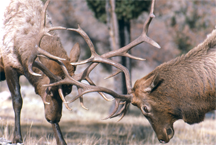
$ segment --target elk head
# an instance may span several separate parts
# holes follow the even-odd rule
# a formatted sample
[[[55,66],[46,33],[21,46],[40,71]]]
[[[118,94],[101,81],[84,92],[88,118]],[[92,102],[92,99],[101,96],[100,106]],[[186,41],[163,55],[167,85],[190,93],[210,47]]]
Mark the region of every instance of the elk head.
[[[136,81],[133,90],[133,97],[131,103],[139,108],[143,114],[148,120],[152,126],[157,135],[158,139],[161,143],[167,143],[173,137],[174,133],[173,124],[178,118],[176,114],[178,112],[171,112],[176,109],[171,108],[174,104],[171,105],[169,101],[167,99],[166,94],[165,96],[163,92],[166,91],[162,89],[167,88],[161,85],[162,84],[164,80],[160,77],[160,75],[154,72],[155,71],[152,72],[146,76]]]
[[[53,44],[56,46],[52,46],[52,41],[60,41],[58,37],[53,36],[51,31],[56,30],[66,30],[66,28],[60,26],[54,27],[47,27],[46,16],[46,10],[50,1],[51,0],[47,0],[42,10],[41,15],[40,27],[39,31],[35,35],[35,37],[31,37],[31,42],[33,49],[31,50],[31,54],[28,54],[27,59],[26,68],[26,72],[31,75],[34,76],[41,76],[45,74],[49,79],[51,84],[52,83],[58,81],[64,78],[64,74],[61,69],[59,69],[58,63],[62,64],[67,65],[68,71],[70,68],[70,74],[68,75],[72,76],[73,75],[76,68],[75,66],[70,65],[70,62],[75,62],[78,60],[80,52],[79,44],[75,44],[70,53],[70,61],[68,57],[67,59],[61,57],[66,57],[66,53],[65,52],[59,53],[60,57],[50,54],[54,51],[54,49],[62,47],[60,44]],[[62,86],[52,87],[47,88],[45,92],[44,93],[44,89],[38,88],[36,90],[38,94],[40,94],[45,105],[49,105],[50,104],[46,99],[47,96],[60,96],[63,101],[64,99],[64,95],[66,95],[70,93],[72,89],[72,85],[67,85],[67,84]],[[42,74],[38,73],[40,69],[44,73]],[[69,110],[68,104],[64,104]],[[52,48],[53,50],[49,50],[49,52],[45,49],[49,49]],[[40,80],[41,82],[44,81],[46,82],[46,79],[42,80]],[[33,67],[37,68],[39,69],[33,69]],[[25,41],[24,43],[21,45],[25,45]],[[42,45],[43,49],[40,49]],[[25,46],[22,47],[25,48]],[[41,87],[41,85],[38,86]],[[41,40],[44,39],[43,41]],[[59,51],[61,50],[60,48]]]
[[[71,100],[72,101],[67,101],[64,97],[62,93],[60,93],[62,97],[61,98],[64,103],[69,110],[70,108],[66,105],[78,99],[80,99],[81,106],[87,110],[83,103],[83,95],[90,92],[98,92],[104,99],[108,100],[104,94],[104,93],[109,94],[115,98],[115,106],[114,110],[106,119],[115,117],[121,115],[120,120],[123,118],[127,111],[128,107],[131,103],[139,108],[152,125],[157,135],[160,142],[168,142],[173,135],[173,130],[172,123],[173,125],[173,120],[166,122],[161,123],[159,118],[155,119],[152,114],[154,113],[154,116],[162,112],[156,105],[153,101],[148,100],[147,97],[151,95],[152,90],[157,86],[157,75],[152,75],[145,78],[137,81],[133,89],[132,86],[131,81],[128,69],[122,65],[108,58],[119,56],[125,56],[133,59],[140,60],[144,60],[144,59],[133,56],[128,53],[129,50],[135,46],[143,42],[146,42],[158,48],[161,48],[157,43],[147,36],[148,27],[151,21],[154,17],[153,13],[155,0],[152,0],[151,8],[150,13],[147,19],[144,23],[143,31],[141,35],[136,39],[127,45],[117,50],[112,51],[104,54],[100,56],[96,52],[94,46],[92,42],[86,33],[78,26],[78,29],[70,28],[66,30],[78,32],[84,39],[88,45],[90,49],[91,53],[91,57],[85,60],[78,62],[72,63],[70,64],[75,66],[80,64],[91,63],[84,71],[79,74],[75,74],[71,77],[68,72],[65,66],[58,57],[57,59],[51,58],[57,62],[61,67],[65,75],[65,79],[58,79],[52,78],[56,80],[49,84],[44,86],[48,87],[61,86],[65,84],[70,85],[75,85],[78,90],[78,95]],[[96,86],[94,82],[90,79],[89,74],[99,63],[105,63],[114,66],[120,70],[109,77],[112,77],[122,71],[125,75],[126,84],[127,90],[127,94],[118,94],[112,90],[102,87]],[[118,113],[117,111],[120,104],[123,104],[123,106]],[[80,81],[85,80],[90,84],[85,84]],[[41,68],[50,76],[53,75],[46,72],[49,72],[44,70],[46,69]],[[160,126],[155,126],[158,124],[163,124]],[[166,125],[170,123],[171,125]]]

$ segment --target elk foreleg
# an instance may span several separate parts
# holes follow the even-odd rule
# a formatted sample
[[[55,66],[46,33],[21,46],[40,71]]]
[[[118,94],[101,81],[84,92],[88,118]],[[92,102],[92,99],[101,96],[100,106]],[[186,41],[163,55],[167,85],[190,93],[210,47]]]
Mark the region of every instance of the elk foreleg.
[[[52,126],[56,140],[56,143],[59,145],[66,145],[66,141],[65,143],[63,136],[61,132],[60,127],[58,123],[52,123]]]
[[[6,80],[5,79],[5,75],[3,63],[0,57],[0,81]]]
[[[12,68],[10,67],[5,67],[4,69],[5,71],[6,79],[8,87],[11,93],[13,108],[15,116],[15,128],[14,132],[13,143],[21,143],[23,142],[21,133],[20,122],[20,114],[22,106],[22,102],[23,103],[20,91],[19,78],[20,75]]]

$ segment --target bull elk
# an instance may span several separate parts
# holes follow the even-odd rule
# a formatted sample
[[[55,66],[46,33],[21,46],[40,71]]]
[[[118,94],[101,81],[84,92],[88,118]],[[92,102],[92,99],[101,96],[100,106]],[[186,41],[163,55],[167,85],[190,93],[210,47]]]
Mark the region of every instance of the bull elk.
[[[21,134],[20,123],[20,114],[22,106],[22,99],[20,91],[19,76],[24,75],[34,87],[37,94],[40,95],[44,103],[45,111],[45,118],[51,123],[58,144],[66,144],[63,138],[58,122],[60,121],[62,109],[62,101],[59,95],[66,95],[70,93],[72,89],[72,85],[64,85],[56,87],[47,88],[42,85],[59,80],[65,77],[64,73],[56,62],[52,61],[53,59],[62,60],[68,71],[70,76],[73,75],[75,68],[69,63],[78,60],[78,55],[72,52],[79,52],[75,49],[79,49],[78,45],[75,45],[71,52],[69,58],[60,41],[60,39],[53,30],[67,29],[63,27],[52,27],[50,18],[46,15],[46,11],[49,1],[43,6],[42,0],[17,0],[13,1],[11,0],[6,8],[4,15],[3,36],[1,39],[0,48],[0,82],[6,79],[8,87],[11,93],[13,106],[15,117],[15,128],[14,132],[13,143],[19,143],[23,142]],[[43,58],[45,57],[50,59]]]

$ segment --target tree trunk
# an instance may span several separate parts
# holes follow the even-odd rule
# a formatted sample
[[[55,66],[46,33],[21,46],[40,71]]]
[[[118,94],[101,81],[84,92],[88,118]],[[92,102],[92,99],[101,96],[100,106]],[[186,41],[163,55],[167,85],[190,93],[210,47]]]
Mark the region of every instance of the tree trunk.
[[[118,21],[119,25],[119,29],[120,43],[120,47],[124,47],[126,45],[130,43],[130,22],[125,22],[124,20],[120,20]],[[128,69],[131,75],[131,59],[127,57],[122,57],[121,60],[122,65],[128,68]],[[127,94],[127,91],[126,86],[124,73],[122,73],[122,92],[123,94]]]
[[[115,11],[115,0],[106,0],[106,6],[107,22],[108,27],[110,36],[110,40],[111,48],[112,50],[116,50],[120,48],[119,37],[119,30],[117,18]],[[123,93],[122,90],[123,85],[122,82],[122,75],[116,75],[114,81],[114,86],[115,92],[120,93],[120,94]],[[114,57],[113,60],[119,63],[121,63],[121,58],[117,57]],[[113,73],[117,71],[117,68],[113,68],[112,71]]]
[[[123,20],[119,20],[118,22],[117,17],[115,11],[115,0],[106,0],[106,7],[107,23],[109,31],[110,37],[110,39],[111,49],[114,50],[118,49],[130,43],[130,22],[126,22]],[[121,76],[120,74],[116,76],[115,77],[114,82],[114,86],[115,92],[122,94],[127,94],[127,91],[126,86],[124,73],[123,72]],[[113,60],[124,65],[125,66],[129,69],[129,72],[131,72],[131,62],[130,58],[124,57],[114,57]],[[111,113],[115,106],[115,103],[114,102],[110,109],[110,111]],[[112,70],[113,73],[117,71],[116,67],[115,69],[114,67]]]

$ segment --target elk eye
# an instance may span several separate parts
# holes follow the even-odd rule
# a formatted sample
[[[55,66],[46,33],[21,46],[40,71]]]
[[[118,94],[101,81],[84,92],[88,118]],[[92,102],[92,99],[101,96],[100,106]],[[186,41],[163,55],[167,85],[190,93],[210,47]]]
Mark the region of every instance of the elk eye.
[[[143,110],[147,113],[149,113],[149,111],[146,105],[145,107],[144,105]]]

